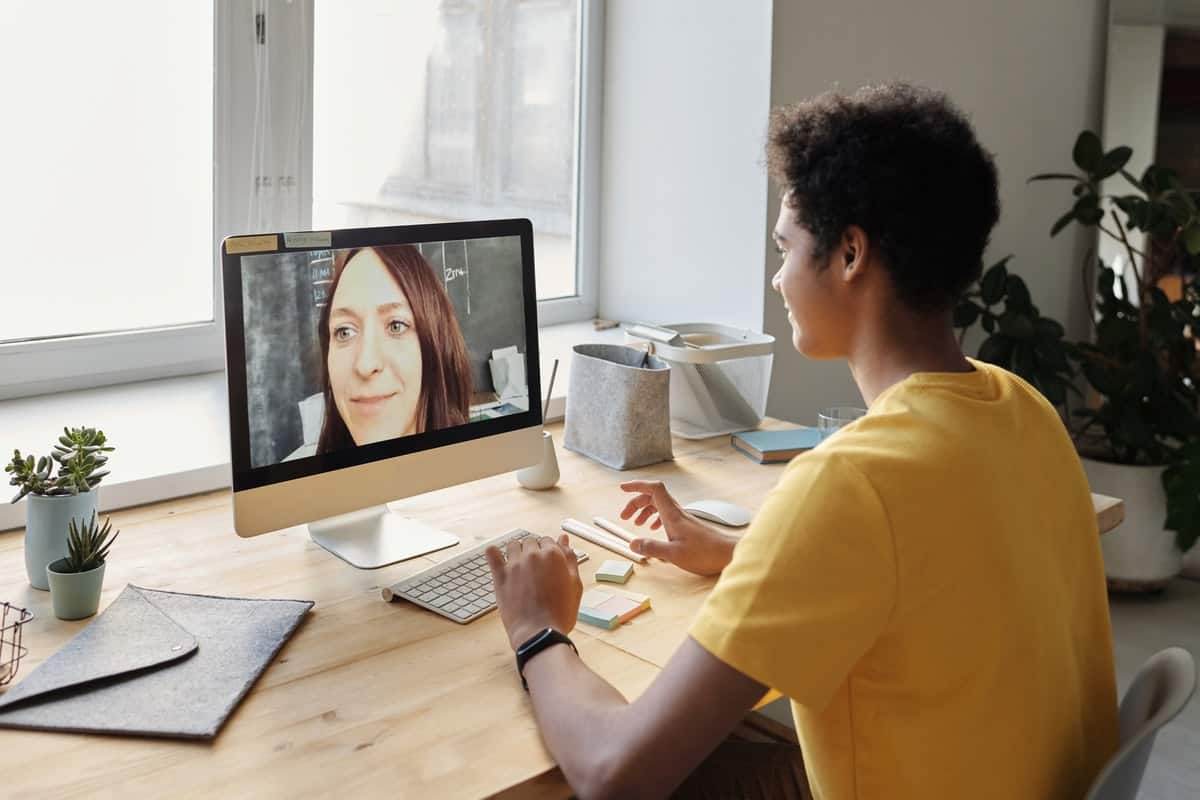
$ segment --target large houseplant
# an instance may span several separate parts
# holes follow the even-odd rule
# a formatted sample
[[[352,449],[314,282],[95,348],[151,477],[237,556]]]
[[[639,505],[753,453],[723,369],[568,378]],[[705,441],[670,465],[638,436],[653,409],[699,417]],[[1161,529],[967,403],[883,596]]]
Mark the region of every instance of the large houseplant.
[[[65,428],[49,455],[38,458],[14,450],[12,461],[3,468],[10,476],[10,483],[18,488],[13,504],[27,497],[25,556],[28,580],[35,589],[48,590],[46,565],[68,555],[69,526],[73,522],[81,526],[97,509],[97,488],[107,473],[108,453],[113,450],[102,431],[91,428]]]
[[[1082,280],[1094,328],[1087,341],[1063,342],[1061,325],[1041,317],[1019,277],[998,274],[1004,262],[988,271],[958,309],[955,322],[964,329],[979,320],[990,334],[980,351],[980,358],[1008,367],[1029,380],[1063,411],[1073,432],[1094,489],[1126,500],[1127,523],[1103,539],[1110,583],[1136,588],[1158,588],[1179,571],[1181,555],[1200,539],[1200,365],[1195,334],[1200,333],[1200,297],[1194,280],[1200,260],[1200,217],[1196,195],[1185,189],[1173,171],[1153,164],[1138,178],[1124,169],[1133,152],[1127,146],[1105,151],[1095,133],[1084,131],[1074,144],[1073,161],[1080,172],[1037,174],[1030,181],[1063,181],[1072,185],[1073,205],[1052,224],[1052,237],[1074,223],[1095,229],[1119,244],[1125,267],[1121,273],[1089,253],[1082,266]],[[1092,391],[1078,407],[1070,408],[1075,364]],[[1171,277],[1182,290],[1171,299],[1160,286]],[[1108,179],[1123,181],[1124,193],[1106,193]],[[1145,245],[1138,249],[1130,239],[1131,230],[1145,233]]]

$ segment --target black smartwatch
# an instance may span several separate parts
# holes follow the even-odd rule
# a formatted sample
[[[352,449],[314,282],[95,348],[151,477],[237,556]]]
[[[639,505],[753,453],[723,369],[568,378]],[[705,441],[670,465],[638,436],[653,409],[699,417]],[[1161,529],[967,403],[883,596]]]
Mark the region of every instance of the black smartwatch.
[[[516,658],[517,670],[521,680],[523,688],[528,692],[528,686],[523,674],[524,665],[534,656],[548,647],[558,644],[568,644],[578,655],[578,650],[571,640],[564,634],[551,627],[547,627],[534,635],[519,646],[516,651]]]

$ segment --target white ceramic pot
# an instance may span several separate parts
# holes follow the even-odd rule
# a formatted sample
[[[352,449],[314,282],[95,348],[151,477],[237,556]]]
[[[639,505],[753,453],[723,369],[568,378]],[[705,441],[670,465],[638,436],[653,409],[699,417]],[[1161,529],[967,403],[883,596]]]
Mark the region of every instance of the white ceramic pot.
[[[560,476],[555,447],[551,434],[547,431],[543,431],[543,452],[541,461],[534,465],[517,471],[516,476],[519,483],[525,488],[535,490],[543,490],[551,488],[557,484]]]
[[[1175,543],[1176,533],[1163,527],[1166,516],[1166,495],[1161,482],[1163,466],[1129,466],[1083,458],[1083,465],[1093,491],[1121,499],[1125,506],[1125,521],[1115,529],[1100,536],[1109,588],[1119,591],[1158,591],[1182,571],[1182,554]]]

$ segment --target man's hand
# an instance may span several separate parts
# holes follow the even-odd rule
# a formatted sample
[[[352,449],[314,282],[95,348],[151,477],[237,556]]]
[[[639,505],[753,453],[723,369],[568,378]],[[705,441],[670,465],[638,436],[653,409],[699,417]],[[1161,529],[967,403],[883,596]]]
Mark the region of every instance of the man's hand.
[[[666,542],[651,538],[640,538],[631,543],[631,548],[636,552],[668,561],[687,571],[706,576],[718,575],[732,559],[735,538],[716,530],[683,511],[661,481],[632,481],[620,484],[622,491],[638,493],[627,504],[620,515],[624,521],[640,510],[635,520],[635,525],[642,526],[652,515],[658,514],[650,529],[664,528],[668,538]]]
[[[574,628],[583,591],[576,558],[564,533],[557,542],[548,537],[511,541],[504,554],[495,546],[487,548],[486,555],[492,575],[497,604],[511,644],[514,650],[540,630],[550,626],[565,634]]]

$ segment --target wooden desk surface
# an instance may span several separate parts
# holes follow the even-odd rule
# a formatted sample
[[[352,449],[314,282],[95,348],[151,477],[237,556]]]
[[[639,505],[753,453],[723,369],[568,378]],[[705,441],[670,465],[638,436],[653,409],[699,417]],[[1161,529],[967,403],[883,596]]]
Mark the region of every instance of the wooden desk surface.
[[[376,571],[355,570],[316,546],[302,527],[245,540],[232,533],[230,492],[223,491],[116,512],[111,516],[122,532],[107,569],[102,609],[129,583],[172,591],[315,600],[315,608],[211,743],[0,730],[0,773],[4,797],[127,796],[309,797],[332,794],[430,798],[475,797],[504,792],[506,796],[563,797],[568,793],[540,739],[526,696],[520,689],[499,617],[494,613],[464,627],[406,603],[383,603],[379,588],[457,551],[453,549]],[[559,448],[561,483],[541,494],[520,489],[508,474],[402,501],[396,509],[459,534],[464,548],[516,526],[553,535],[564,516],[615,515],[625,500],[616,483],[633,477],[666,480],[681,500],[718,495],[755,508],[777,479],[781,466],[756,466],[720,438],[700,442],[675,440],[676,461],[620,474]],[[652,595],[654,610],[613,633],[581,625],[573,635],[586,662],[629,698],[641,693],[685,637],[687,625],[712,583],[655,560],[638,568],[629,588]],[[29,648],[18,681],[88,623],[55,620],[47,593],[31,589],[25,577],[21,531],[0,535],[0,598],[32,609],[36,618],[25,627],[24,643]],[[586,584],[607,551],[576,540],[593,558],[580,567]],[[1097,515],[1110,521],[1121,503],[1098,497]]]

